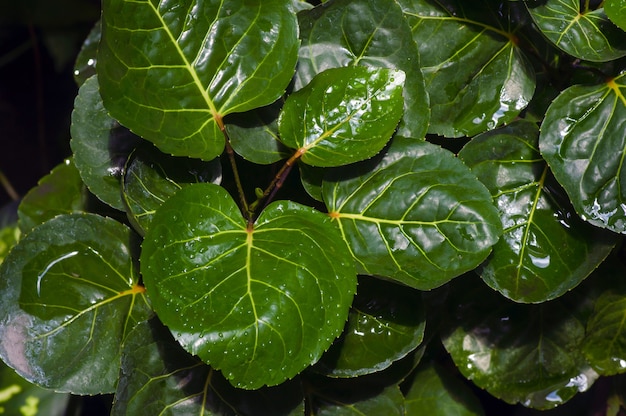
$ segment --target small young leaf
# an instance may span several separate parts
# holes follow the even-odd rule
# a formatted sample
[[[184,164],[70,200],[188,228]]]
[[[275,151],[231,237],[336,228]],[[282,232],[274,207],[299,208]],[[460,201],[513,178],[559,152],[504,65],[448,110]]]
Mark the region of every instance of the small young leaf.
[[[252,3],[241,0],[223,2],[190,0],[156,3],[152,1],[108,0],[103,2],[102,35],[98,57],[98,72],[105,106],[114,118],[140,136],[152,142],[166,153],[210,160],[221,154],[224,147],[223,117],[234,112],[242,112],[270,104],[283,94],[294,73],[298,47],[298,26],[291,0],[267,0]]]
[[[626,73],[601,85],[583,86],[576,85],[568,88],[559,95],[550,106],[541,127],[540,150],[553,172],[556,179],[565,189],[577,213],[591,224],[611,230],[618,233],[626,233],[626,192],[622,186],[626,181],[626,172],[623,161],[626,153],[626,137],[623,120],[626,119]]]
[[[353,67],[329,69],[318,75],[304,88],[290,95],[285,103],[279,118],[279,126],[280,140],[287,146],[298,150],[302,155],[300,159],[305,164],[324,167],[339,166],[367,159],[379,152],[391,138],[402,115],[403,107],[402,88],[406,77],[402,71],[379,68]]]
[[[487,189],[452,153],[425,141],[395,137],[390,147],[381,158],[348,167],[323,181],[323,196],[331,217],[350,246],[360,273],[386,277],[418,289],[427,290],[440,286],[455,277],[478,266],[487,256],[502,232],[500,218]]]
[[[139,276],[131,257],[133,234],[127,227],[114,220],[92,214],[71,214],[58,216],[33,229],[16,245],[0,268],[0,290],[3,294],[3,300],[0,304],[0,357],[26,379],[44,387],[77,394],[96,394],[114,391],[119,371],[121,348],[127,334],[137,323],[148,318],[152,312],[146,301],[143,288],[138,285]]]
[[[278,385],[317,361],[343,329],[356,287],[354,264],[347,247],[328,217],[312,209],[292,202],[280,201],[271,203],[261,214],[254,225],[247,225],[234,201],[225,189],[213,184],[193,184],[180,190],[159,208],[145,237],[141,257],[142,272],[150,298],[159,317],[169,328],[184,348],[223,373],[237,387],[253,389],[266,385]]]

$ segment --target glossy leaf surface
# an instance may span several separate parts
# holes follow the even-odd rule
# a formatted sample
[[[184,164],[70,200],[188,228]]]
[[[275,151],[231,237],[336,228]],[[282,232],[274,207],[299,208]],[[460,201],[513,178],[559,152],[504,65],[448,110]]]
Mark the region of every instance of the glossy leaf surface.
[[[387,277],[420,290],[432,289],[477,266],[485,259],[501,234],[500,219],[489,192],[463,164],[451,153],[427,142],[396,137],[391,146],[382,157],[357,166],[350,166],[341,174],[323,182],[323,196],[331,217],[348,243],[360,273]]]
[[[508,126],[477,136],[462,149],[459,156],[488,188],[493,196],[500,212],[504,233],[486,262],[480,267],[480,275],[488,285],[516,302],[537,303],[556,298],[576,286],[594,270],[612,250],[616,240],[614,234],[601,230],[586,223],[577,216],[564,191],[553,178],[546,163],[540,156],[538,144],[539,131],[536,124],[528,122],[514,122]]]
[[[288,382],[281,386],[251,391],[234,389],[219,373],[185,351],[172,337],[171,333],[155,320],[138,325],[131,333],[125,345],[120,382],[111,414],[120,416],[145,414],[156,415],[207,415],[216,416],[242,414],[253,416],[274,415],[303,415],[302,391],[298,382]]]
[[[426,414],[434,416],[446,416],[450,415],[467,416],[479,416],[484,414],[483,410],[479,401],[473,394],[469,387],[444,368],[430,361],[429,363],[420,364],[405,396],[405,415],[419,415]]]
[[[534,21],[543,34],[558,47],[572,56],[589,61],[602,62],[616,59],[626,55],[626,34],[608,19],[602,7],[595,9],[589,8],[589,2],[581,2],[577,0],[547,0],[536,7],[530,6],[528,8]]]
[[[127,227],[111,219],[91,214],[73,214],[59,216],[35,228],[12,250],[0,269],[3,301],[0,305],[0,356],[24,378],[43,387],[79,394],[91,394],[111,392],[115,389],[120,365],[121,346],[127,334],[138,322],[147,319],[151,312],[138,281],[139,277],[131,256],[133,235]]]
[[[152,1],[107,0],[103,2],[102,40],[98,57],[98,71],[105,105],[113,117],[138,135],[151,141],[166,153],[210,160],[221,154],[224,147],[223,117],[234,112],[242,112],[269,104],[281,96],[292,77],[297,57],[298,39],[297,21],[290,0],[269,0],[253,3],[237,0],[227,2],[187,0],[180,2],[161,2],[157,4]]]
[[[315,370],[333,377],[355,377],[376,372],[388,367],[394,362],[404,357],[421,343],[423,339],[426,320],[420,292],[402,286],[372,278],[360,277],[358,290],[343,334],[324,355],[314,368]]]
[[[102,103],[97,76],[93,76],[83,83],[76,98],[72,115],[71,136],[70,146],[73,152],[75,164],[80,173],[83,180],[91,192],[104,202],[118,210],[125,211],[125,207],[122,200],[121,179],[123,168],[129,153],[138,145],[140,139],[130,133],[109,116]]]
[[[392,136],[402,115],[403,107],[402,91],[406,75],[401,71],[379,68],[347,67],[327,70],[317,76],[304,88],[290,95],[286,101],[278,121],[280,139],[283,144],[302,153],[300,160],[307,165],[326,167],[339,166],[363,160],[372,157],[382,149]]]
[[[424,0],[398,0],[412,29],[414,39],[418,46],[426,87],[430,97],[431,120],[428,132],[448,137],[471,136],[497,127],[512,120],[526,107],[533,95],[535,88],[534,70],[516,44],[515,27],[503,27],[503,20],[497,13],[505,13],[508,6],[502,3],[497,12],[493,1],[485,0],[472,2],[471,8],[462,0],[449,0],[433,2]]]
[[[166,155],[151,146],[140,146],[131,156],[125,168],[123,183],[123,196],[133,224],[143,233],[149,228],[154,214],[160,205],[177,191],[183,187],[193,183],[203,182],[220,183],[221,179],[221,165],[219,159],[208,162],[199,160]]]
[[[406,136],[421,138],[425,136],[430,116],[428,100],[420,67],[419,55],[410,30],[397,3],[391,0],[337,0],[298,15],[302,42],[300,49],[295,85],[299,89],[309,83],[315,75],[327,69],[356,65],[404,70],[406,77],[404,96],[404,116],[398,127],[399,133]]]
[[[587,390],[599,375],[588,366],[581,348],[585,333],[584,324],[575,316],[568,303],[561,302],[563,298],[541,305],[524,305],[511,302],[468,275],[456,288],[447,301],[449,313],[444,321],[443,342],[460,372],[467,378],[492,395],[510,403],[520,403],[528,407],[540,409],[550,409],[564,403],[577,393]]]
[[[604,9],[609,19],[616,25],[622,29],[626,31],[626,0],[604,0]]]
[[[356,276],[351,256],[341,237],[325,215],[292,202],[278,201],[271,204],[263,211],[253,226],[247,225],[235,203],[223,188],[212,184],[194,184],[180,190],[160,207],[144,240],[142,255],[142,273],[155,309],[162,320],[186,349],[223,373],[236,386],[250,389],[282,383],[315,362],[342,331],[356,287]]]
[[[84,41],[76,59],[74,67],[74,80],[80,87],[87,79],[96,74],[95,68],[97,60],[97,50],[101,37],[101,22],[98,20]]]
[[[541,127],[540,146],[541,153],[550,166],[557,180],[565,189],[578,214],[592,224],[620,233],[626,233],[626,172],[623,161],[626,150],[626,135],[624,131],[624,120],[626,116],[626,75],[622,75],[604,84],[588,86],[579,85],[570,87],[561,93],[550,106]]]

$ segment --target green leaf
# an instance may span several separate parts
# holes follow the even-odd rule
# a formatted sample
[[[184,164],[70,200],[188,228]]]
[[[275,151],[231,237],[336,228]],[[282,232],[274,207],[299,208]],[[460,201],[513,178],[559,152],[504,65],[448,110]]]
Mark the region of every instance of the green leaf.
[[[125,343],[121,376],[112,411],[112,416],[141,415],[221,415],[244,414],[252,416],[275,415],[302,415],[304,410],[301,388],[299,382],[289,382],[277,387],[261,389],[256,391],[240,390],[233,388],[219,373],[186,352],[172,337],[171,332],[154,319],[138,325],[129,335]]]
[[[219,159],[207,162],[198,159],[178,158],[163,154],[151,145],[139,147],[130,157],[125,168],[123,183],[123,195],[130,219],[137,230],[144,234],[150,227],[153,215],[160,205],[177,191],[183,187],[193,183],[204,182],[221,183],[221,165]]]
[[[239,0],[225,2],[189,0],[156,4],[152,1],[106,0],[103,4],[102,37],[98,57],[98,72],[105,106],[112,116],[132,131],[157,145],[164,152],[179,156],[187,156],[210,160],[221,154],[224,147],[223,117],[231,113],[242,112],[270,104],[283,94],[294,73],[298,46],[298,27],[291,0],[267,0],[251,3]]]
[[[430,114],[428,99],[420,66],[419,54],[410,29],[403,18],[402,11],[394,0],[336,0],[299,15],[302,44],[300,50],[295,85],[299,89],[309,83],[315,75],[331,68],[360,65],[403,70],[406,75],[404,94],[404,115],[398,127],[399,134],[410,137],[423,138],[427,130]]]
[[[431,112],[431,122],[428,132],[449,137],[470,136],[486,131],[513,120],[527,106],[535,90],[534,70],[517,45],[516,28],[502,26],[506,21],[496,13],[506,13],[507,5],[495,6],[492,0],[474,1],[469,8],[463,0],[447,0],[434,2],[423,0],[398,0],[409,23],[419,50],[422,71],[430,98]]]
[[[519,121],[507,126],[475,137],[460,151],[459,156],[487,187],[493,196],[499,209],[504,233],[499,242],[494,246],[492,254],[480,269],[481,278],[490,286],[514,301],[530,303],[543,302],[560,296],[580,283],[602,262],[611,251],[616,241],[615,235],[587,224],[576,215],[563,190],[551,175],[547,165],[540,155],[538,145],[539,131],[535,123]]]
[[[442,337],[443,343],[460,372],[467,378],[492,395],[512,404],[520,402],[523,406],[539,409],[549,409],[564,403],[578,393],[587,390],[599,375],[588,366],[581,349],[585,334],[584,324],[575,316],[569,303],[565,303],[562,297],[554,301],[537,305],[516,304],[508,300],[471,277],[458,280],[447,301],[449,314],[443,321]]]
[[[138,145],[140,139],[130,133],[109,116],[107,111],[103,106],[99,91],[98,76],[93,76],[84,82],[80,89],[75,101],[72,117],[70,145],[74,155],[74,161],[82,179],[90,191],[102,201],[121,211],[125,211],[121,189],[121,179],[123,168],[129,153]]]
[[[376,372],[386,368],[412,351],[422,342],[425,328],[425,315],[420,292],[408,289],[406,287],[363,276],[359,281],[358,290],[346,326],[342,335],[313,368],[314,370],[332,377],[355,377]]]
[[[26,233],[36,226],[58,215],[85,211],[87,203],[87,193],[78,171],[72,159],[66,159],[38,182],[37,186],[31,189],[23,198],[18,209],[19,220],[18,224],[22,233]]]
[[[536,7],[527,4],[530,13],[536,25],[548,39],[565,52],[579,59],[596,62],[604,62],[620,58],[626,55],[626,34],[608,19],[603,8],[589,9],[589,2],[581,2],[577,0],[547,0]]]
[[[137,322],[147,319],[151,312],[138,281],[139,277],[131,256],[133,235],[127,227],[114,220],[92,214],[72,214],[58,216],[35,228],[16,245],[0,268],[0,290],[3,294],[3,301],[0,305],[0,357],[26,379],[44,387],[77,394],[96,394],[114,391],[119,371],[121,346],[127,334]]]
[[[623,30],[626,30],[626,0],[604,0],[604,9],[608,17],[612,22]]]
[[[584,219],[594,225],[620,233],[626,233],[626,191],[623,186],[626,181],[626,172],[623,168],[623,161],[626,150],[626,138],[623,121],[626,117],[626,99],[624,93],[626,89],[626,73],[601,85],[583,86],[576,85],[568,88],[555,99],[549,108],[541,127],[540,144],[541,153],[550,166],[557,180],[565,189],[577,213]]]
[[[478,266],[487,256],[502,232],[500,219],[489,192],[463,164],[450,152],[425,141],[396,137],[387,152],[380,158],[347,168],[340,174],[327,178],[323,184],[324,200],[333,219],[350,247],[360,273],[391,278],[396,281],[421,290],[428,290],[441,285],[455,277]]]
[[[74,79],[79,87],[88,79],[96,74],[97,51],[99,43],[101,39],[101,21],[98,20],[93,27],[84,41],[76,59],[74,66]]]
[[[302,162],[309,165],[324,167],[339,166],[367,159],[378,153],[391,138],[402,115],[403,107],[402,91],[406,75],[402,71],[380,68],[346,67],[329,69],[319,74],[304,88],[290,95],[286,101],[278,121],[280,140],[287,146],[298,150]]]
[[[589,362],[597,372],[603,375],[612,375],[626,372],[626,290],[606,290],[596,301],[594,313],[587,323],[587,332],[583,346],[583,350]]]
[[[446,416],[450,415],[465,416],[480,416],[484,414],[483,410],[479,401],[469,388],[469,387],[439,365],[429,362],[420,365],[417,370],[405,396],[405,415],[413,415]]]
[[[0,229],[0,264],[4,261],[8,253],[11,249],[19,240],[21,234],[20,230],[16,224],[6,226]]]
[[[356,287],[354,265],[347,247],[326,216],[310,208],[292,202],[282,201],[273,202],[261,214],[255,224],[247,225],[235,203],[226,190],[214,184],[194,184],[180,190],[160,207],[144,240],[141,258],[142,273],[155,310],[184,348],[216,369],[222,370],[233,385],[248,389],[282,383],[317,361],[343,329]]]

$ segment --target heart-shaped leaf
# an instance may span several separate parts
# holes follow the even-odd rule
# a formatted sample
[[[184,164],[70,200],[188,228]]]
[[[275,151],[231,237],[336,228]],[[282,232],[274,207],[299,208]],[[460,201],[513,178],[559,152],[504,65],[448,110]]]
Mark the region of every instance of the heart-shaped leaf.
[[[172,337],[171,333],[155,319],[138,325],[129,335],[125,343],[120,382],[118,386],[112,411],[112,416],[142,415],[224,415],[243,414],[252,416],[275,415],[303,415],[304,407],[300,382],[288,382],[276,387],[252,391],[235,389],[219,373],[185,351]]]
[[[157,3],[152,1],[106,0],[103,4],[102,37],[98,57],[98,72],[105,106],[114,118],[137,134],[151,141],[166,153],[210,160],[221,154],[224,147],[223,117],[233,112],[242,112],[270,104],[281,96],[292,77],[297,59],[298,41],[297,20],[290,0],[267,0],[252,3],[240,0],[226,2],[189,0]]]
[[[356,287],[354,263],[344,241],[325,215],[296,203],[281,201],[270,204],[261,214],[255,224],[247,225],[235,203],[225,189],[213,184],[194,184],[180,190],[159,208],[145,237],[141,256],[142,272],[149,295],[159,316],[186,350],[218,369],[236,386],[249,389],[282,383],[317,361],[343,329]]]
[[[513,303],[471,276],[462,278],[455,280],[455,286],[447,301],[449,312],[442,322],[443,343],[461,373],[467,378],[492,395],[509,403],[520,403],[528,407],[540,409],[549,409],[564,403],[578,393],[587,390],[599,375],[588,366],[581,348],[585,333],[584,325],[576,316],[569,303],[565,303],[562,297],[554,301],[537,305],[526,305]]]
[[[143,287],[138,284],[139,277],[131,255],[134,235],[127,227],[114,220],[92,214],[72,214],[58,216],[35,228],[16,245],[0,268],[0,283],[4,299],[0,304],[0,357],[26,379],[47,388],[79,394],[96,394],[114,392],[118,377],[122,344],[129,331],[139,322],[148,318],[152,311],[146,301]]]
[[[626,73],[601,85],[581,86],[576,85],[568,88],[555,99],[549,108],[541,126],[540,145],[541,153],[550,166],[557,180],[565,189],[574,207],[580,216],[592,224],[620,233],[626,233],[626,173],[623,162],[626,151],[626,137],[623,120],[626,119]]]
[[[108,115],[107,111],[103,106],[99,91],[99,86],[97,76],[93,76],[83,83],[75,100],[71,129],[72,138],[70,144],[73,153],[76,166],[80,173],[82,179],[90,191],[102,201],[119,210],[125,211],[121,189],[121,178],[124,165],[129,154],[139,143],[140,139],[129,132]]]
[[[495,128],[514,119],[527,105],[532,97],[535,89],[534,70],[517,45],[514,28],[502,26],[503,19],[496,13],[506,13],[506,1],[497,8],[488,0],[474,1],[470,9],[463,0],[428,1],[424,0],[398,0],[411,27],[419,50],[422,70],[429,95],[432,114],[429,132],[449,137],[470,136]]]
[[[538,145],[539,131],[535,123],[520,121],[503,128],[474,137],[458,155],[488,188],[496,200],[505,234],[495,246],[487,262],[481,265],[480,275],[487,284],[516,302],[539,303],[558,297],[576,286],[594,270],[611,251],[616,241],[615,234],[594,227],[583,221],[577,216],[565,193],[551,175],[547,165],[540,155]]]
[[[416,349],[423,339],[425,324],[425,315],[420,292],[395,284],[363,276],[359,279],[358,291],[353,303],[347,324],[342,335],[313,368],[317,371],[333,377],[355,377],[376,372],[388,367],[394,362],[404,357],[410,352]]]
[[[382,149],[392,136],[402,115],[403,107],[402,91],[406,75],[402,71],[379,68],[356,67],[330,68],[319,74],[304,88],[290,95],[286,101],[279,118],[278,124],[281,142],[290,148],[297,149],[301,155],[300,160],[305,164],[324,167],[339,166],[363,160],[372,157]]]
[[[626,31],[626,0],[604,0],[604,9],[609,19],[616,25],[622,29]]]
[[[398,127],[399,133],[404,136],[422,138],[427,131],[430,114],[428,99],[420,66],[419,54],[410,29],[403,18],[402,11],[396,2],[391,0],[337,0],[298,15],[302,42],[300,49],[295,85],[298,90],[310,82],[316,74],[331,68],[359,65],[403,70],[406,75],[404,94],[404,115]]]
[[[565,52],[575,57],[589,61],[602,62],[617,59],[626,55],[626,34],[608,19],[603,8],[592,9],[589,2],[581,2],[577,0],[545,0],[535,7],[527,3],[529,11],[536,25],[548,39]]]
[[[355,166],[351,166],[324,181],[323,194],[330,216],[334,219],[357,262],[358,270],[364,274],[384,276],[418,289],[427,290],[440,286],[455,277],[478,266],[487,256],[502,232],[499,216],[488,191],[464,165],[450,152],[430,143],[419,140],[396,137],[383,157]]]

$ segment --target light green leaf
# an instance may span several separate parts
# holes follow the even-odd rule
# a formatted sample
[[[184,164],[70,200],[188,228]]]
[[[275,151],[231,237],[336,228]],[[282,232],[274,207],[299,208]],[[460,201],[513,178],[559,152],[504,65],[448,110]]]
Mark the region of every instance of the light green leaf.
[[[434,2],[423,0],[398,0],[412,29],[414,39],[418,46],[422,70],[429,95],[432,114],[429,132],[449,137],[470,136],[495,128],[514,119],[527,106],[535,90],[534,70],[517,45],[516,28],[502,25],[507,21],[496,13],[506,13],[507,5],[494,6],[494,2],[488,0],[474,1],[469,8],[463,0],[446,0]]]
[[[121,211],[126,210],[122,200],[121,179],[123,168],[129,153],[139,144],[140,139],[129,132],[108,115],[107,111],[103,106],[99,91],[99,86],[97,76],[93,76],[83,83],[75,100],[74,109],[72,114],[71,137],[70,145],[74,155],[74,161],[82,179],[90,191],[102,201]]]
[[[271,203],[261,214],[254,224],[247,224],[233,200],[225,189],[213,184],[193,184],[180,190],[159,208],[145,237],[141,257],[142,273],[155,310],[184,348],[216,369],[222,370],[227,379],[239,388],[254,389],[266,385],[278,385],[317,361],[343,329],[356,287],[354,264],[345,243],[325,215],[293,202],[279,201]]]
[[[290,95],[286,101],[279,118],[278,123],[281,142],[301,154],[300,160],[305,164],[324,167],[339,166],[363,160],[372,157],[382,149],[392,136],[402,115],[403,107],[402,89],[406,76],[402,71],[380,68],[346,67],[330,69],[319,74],[304,88]]]
[[[604,62],[620,58],[626,55],[626,34],[609,20],[602,7],[595,9],[589,8],[589,2],[581,2],[577,0],[546,0],[535,7],[530,4],[526,3],[533,20],[541,31],[548,39],[565,52],[577,58],[589,61]]]
[[[391,146],[382,157],[357,165],[350,166],[323,181],[323,196],[329,212],[350,247],[360,273],[386,277],[418,289],[427,290],[440,286],[455,277],[478,266],[487,256],[502,232],[500,219],[487,188],[451,153],[425,141],[395,137]]]
[[[283,94],[292,77],[297,59],[298,27],[291,0],[267,0],[252,3],[241,0],[227,2],[190,0],[156,3],[152,1],[108,0],[103,2],[102,37],[98,57],[98,72],[105,106],[112,116],[132,131],[157,145],[164,152],[179,156],[187,156],[210,160],[221,154],[224,147],[223,117],[232,113],[246,111],[272,103]]]
[[[427,130],[430,114],[428,99],[420,66],[419,54],[410,29],[403,18],[402,11],[396,2],[391,0],[336,0],[299,15],[302,44],[300,50],[295,85],[298,90],[310,82],[315,75],[331,68],[359,65],[403,70],[406,75],[404,94],[404,115],[398,127],[399,134],[410,137],[423,138]]]
[[[604,9],[608,17],[612,22],[623,30],[626,30],[626,0],[604,0]]]
[[[504,233],[488,260],[480,266],[480,275],[487,284],[516,302],[537,303],[553,299],[569,291],[584,279],[608,256],[616,242],[615,234],[594,227],[580,219],[569,202],[565,193],[551,175],[547,165],[540,155],[538,144],[539,131],[535,123],[518,121],[507,126],[475,137],[460,151],[459,156],[488,188],[493,196],[500,212]]]
[[[626,171],[624,167],[624,158],[626,154],[626,137],[623,120],[626,119],[626,73],[601,85],[582,86],[578,85],[569,87],[556,98],[549,108],[541,126],[540,145],[541,154],[547,161],[557,180],[565,189],[577,213],[584,219],[594,225],[620,233],[626,233]]]
[[[96,394],[114,391],[119,372],[122,344],[128,332],[139,322],[148,318],[152,311],[146,302],[143,287],[138,284],[139,277],[131,256],[133,235],[127,227],[114,220],[92,214],[71,214],[56,217],[35,228],[16,245],[0,268],[0,290],[3,294],[3,300],[0,304],[0,357],[23,377],[29,381],[47,388],[78,394]]]

